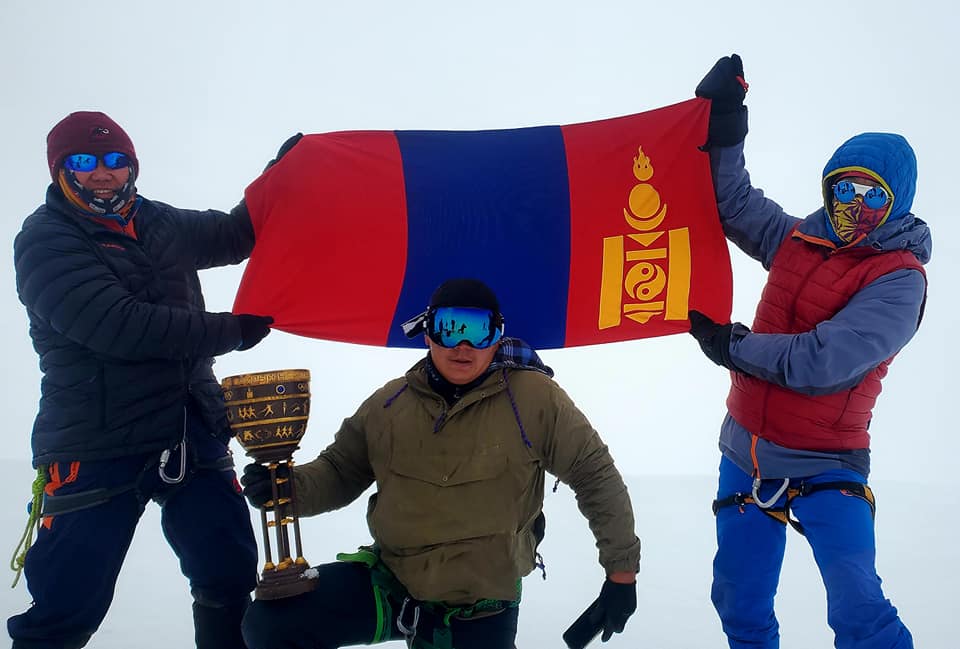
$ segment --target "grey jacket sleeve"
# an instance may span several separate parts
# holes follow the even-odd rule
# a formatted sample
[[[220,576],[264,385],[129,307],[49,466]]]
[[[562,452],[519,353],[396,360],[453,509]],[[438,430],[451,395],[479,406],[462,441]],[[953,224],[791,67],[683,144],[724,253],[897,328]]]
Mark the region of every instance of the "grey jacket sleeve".
[[[898,270],[876,279],[853,296],[847,305],[831,318],[818,324],[813,330],[797,334],[749,334],[731,342],[731,356],[735,364],[747,373],[786,388],[810,395],[834,393],[857,385],[869,371],[898,352],[915,334],[924,297],[926,281],[920,272],[913,270]]]
[[[749,256],[761,262],[768,271],[778,248],[800,219],[789,215],[774,201],[765,197],[763,191],[752,186],[744,161],[743,143],[730,147],[715,147],[710,150],[711,166],[719,215],[726,236]]]

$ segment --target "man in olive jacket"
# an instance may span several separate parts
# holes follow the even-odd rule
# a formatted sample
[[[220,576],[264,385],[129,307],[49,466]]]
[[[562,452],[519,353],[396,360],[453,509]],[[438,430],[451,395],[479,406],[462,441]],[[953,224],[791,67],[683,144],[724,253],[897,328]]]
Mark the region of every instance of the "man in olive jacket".
[[[376,482],[377,491],[369,500],[367,521],[375,543],[354,554],[338,556],[342,562],[318,566],[318,587],[309,593],[288,599],[255,601],[244,618],[244,639],[252,649],[306,648],[323,649],[404,638],[415,647],[442,649],[511,649],[516,635],[521,578],[534,569],[544,528],[542,509],[546,470],[571,486],[596,538],[600,562],[608,576],[588,615],[596,632],[607,638],[621,630],[636,607],[636,577],[640,553],[630,498],[605,444],[530,347],[520,340],[502,337],[503,321],[495,294],[479,280],[458,279],[445,282],[433,293],[428,310],[404,324],[408,337],[425,333],[429,354],[402,377],[391,381],[365,401],[316,460],[295,469],[295,488],[300,515],[312,515],[344,507]],[[243,472],[244,493],[254,506],[263,506],[273,495],[268,469],[253,463]]]
[[[14,243],[17,290],[29,319],[31,337],[42,373],[40,402],[32,433],[33,463],[45,488],[37,540],[21,559],[33,603],[28,610],[7,620],[14,649],[75,649],[85,645],[104,619],[112,599],[116,580],[139,519],[150,499],[161,503],[163,531],[191,584],[197,646],[201,649],[236,649],[241,646],[240,621],[256,581],[256,548],[246,504],[240,496],[227,443],[230,436],[222,394],[212,370],[213,356],[254,346],[269,332],[270,317],[206,311],[197,270],[241,262],[254,247],[254,230],[243,202],[229,212],[184,210],[139,196],[135,184],[141,168],[131,139],[117,123],[101,112],[73,112],[53,127],[46,141],[51,180],[44,203],[26,219]]]

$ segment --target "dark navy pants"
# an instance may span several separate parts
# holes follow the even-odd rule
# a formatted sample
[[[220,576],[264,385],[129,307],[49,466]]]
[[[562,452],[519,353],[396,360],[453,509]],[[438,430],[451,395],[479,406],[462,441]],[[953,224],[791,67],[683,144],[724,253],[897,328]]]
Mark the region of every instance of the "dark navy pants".
[[[243,621],[243,636],[250,649],[334,649],[347,646],[371,644],[377,631],[377,613],[369,569],[363,564],[340,562],[316,566],[319,572],[317,589],[305,594],[283,599],[253,601]],[[467,620],[451,619],[452,644],[455,649],[513,649],[517,629],[519,608],[513,607],[491,616]],[[393,618],[384,621],[388,626],[389,641],[404,639],[396,624],[396,615],[400,612],[402,603],[390,596],[390,604],[393,609]],[[432,638],[432,628],[440,621],[423,615],[417,629],[425,638]]]
[[[897,611],[882,592],[880,579],[876,572],[874,526],[870,505],[860,498],[832,488],[792,499],[790,509],[803,526],[826,590],[828,609],[828,623],[835,633],[836,649],[911,649],[913,645],[911,634],[899,619]],[[774,601],[785,549],[787,526],[765,514],[754,504],[742,507],[729,506],[719,509],[716,520],[718,548],[714,561],[713,602],[719,615],[731,649],[777,649],[779,645],[779,628],[774,611]],[[752,479],[730,460],[723,458],[720,467],[718,498],[751,491]],[[802,479],[811,484],[837,481],[865,483],[864,477],[852,470],[835,470]],[[771,498],[783,480],[767,480],[759,494],[762,501]],[[783,506],[783,495],[774,506]],[[798,487],[800,479],[790,484]]]
[[[201,629],[201,620],[233,619],[233,637],[239,642],[239,621],[256,584],[257,550],[247,505],[241,495],[234,470],[216,463],[230,453],[225,443],[212,435],[189,408],[186,423],[186,473],[178,484],[166,484],[158,474],[159,452],[100,461],[60,462],[50,466],[49,488],[56,496],[137,483],[137,487],[92,507],[44,518],[35,542],[26,554],[24,572],[33,603],[26,612],[8,619],[8,629],[16,649],[69,649],[83,646],[101,623],[111,603],[117,578],[145,505],[152,499],[160,503],[163,534],[178,558],[193,595],[198,638],[220,636],[228,630]],[[173,451],[165,474],[175,477],[180,469],[180,448]]]

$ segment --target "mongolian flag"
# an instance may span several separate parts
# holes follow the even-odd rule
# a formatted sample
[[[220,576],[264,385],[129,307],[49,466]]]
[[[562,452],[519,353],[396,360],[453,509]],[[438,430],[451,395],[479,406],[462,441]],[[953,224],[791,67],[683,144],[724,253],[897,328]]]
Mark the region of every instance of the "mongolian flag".
[[[480,131],[353,131],[308,135],[246,189],[246,201],[256,232],[256,246],[246,266],[233,311],[273,316],[277,329],[310,337],[381,346],[423,346],[423,339],[407,340],[399,324],[424,310],[434,288],[448,278],[475,277],[487,283],[499,296],[507,333],[541,349],[594,344],[686,332],[691,307],[726,323],[731,311],[732,281],[727,246],[718,220],[707,154],[699,149],[707,135],[710,101],[695,99],[643,113],[581,124]]]

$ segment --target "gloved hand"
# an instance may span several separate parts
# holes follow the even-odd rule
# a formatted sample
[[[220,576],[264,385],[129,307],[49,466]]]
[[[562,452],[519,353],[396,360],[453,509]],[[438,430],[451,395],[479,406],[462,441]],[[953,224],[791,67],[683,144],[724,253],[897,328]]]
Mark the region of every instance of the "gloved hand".
[[[736,53],[731,56],[720,58],[698,85],[695,91],[696,96],[711,99],[711,109],[708,131],[708,139],[702,148],[706,149],[714,146],[732,146],[743,141],[748,131],[748,110],[743,104],[748,85],[744,78],[744,73],[741,58]]]
[[[302,140],[303,134],[298,132],[286,140],[281,146],[274,159],[270,160],[265,167],[264,172],[275,164],[298,143],[301,138]]]
[[[238,320],[241,334],[241,343],[236,349],[240,352],[251,348],[261,341],[270,331],[270,326],[274,321],[272,317],[246,314],[239,314],[235,316]]]
[[[691,325],[689,333],[698,341],[702,350],[706,356],[716,364],[734,371],[741,371],[734,363],[730,356],[731,339],[735,336],[740,339],[751,331],[741,323],[733,323],[722,325],[715,322],[707,316],[695,310],[691,310],[688,315]]]
[[[608,578],[604,583],[599,596],[562,635],[563,639],[570,649],[583,649],[602,631],[601,641],[606,642],[616,633],[622,632],[627,621],[636,610],[637,595],[635,583],[625,584],[612,581]]]
[[[254,508],[261,508],[273,498],[273,491],[270,470],[267,466],[256,463],[246,465],[239,482],[243,485],[243,494]],[[279,464],[275,471],[278,478],[289,478],[289,471],[286,464]]]

